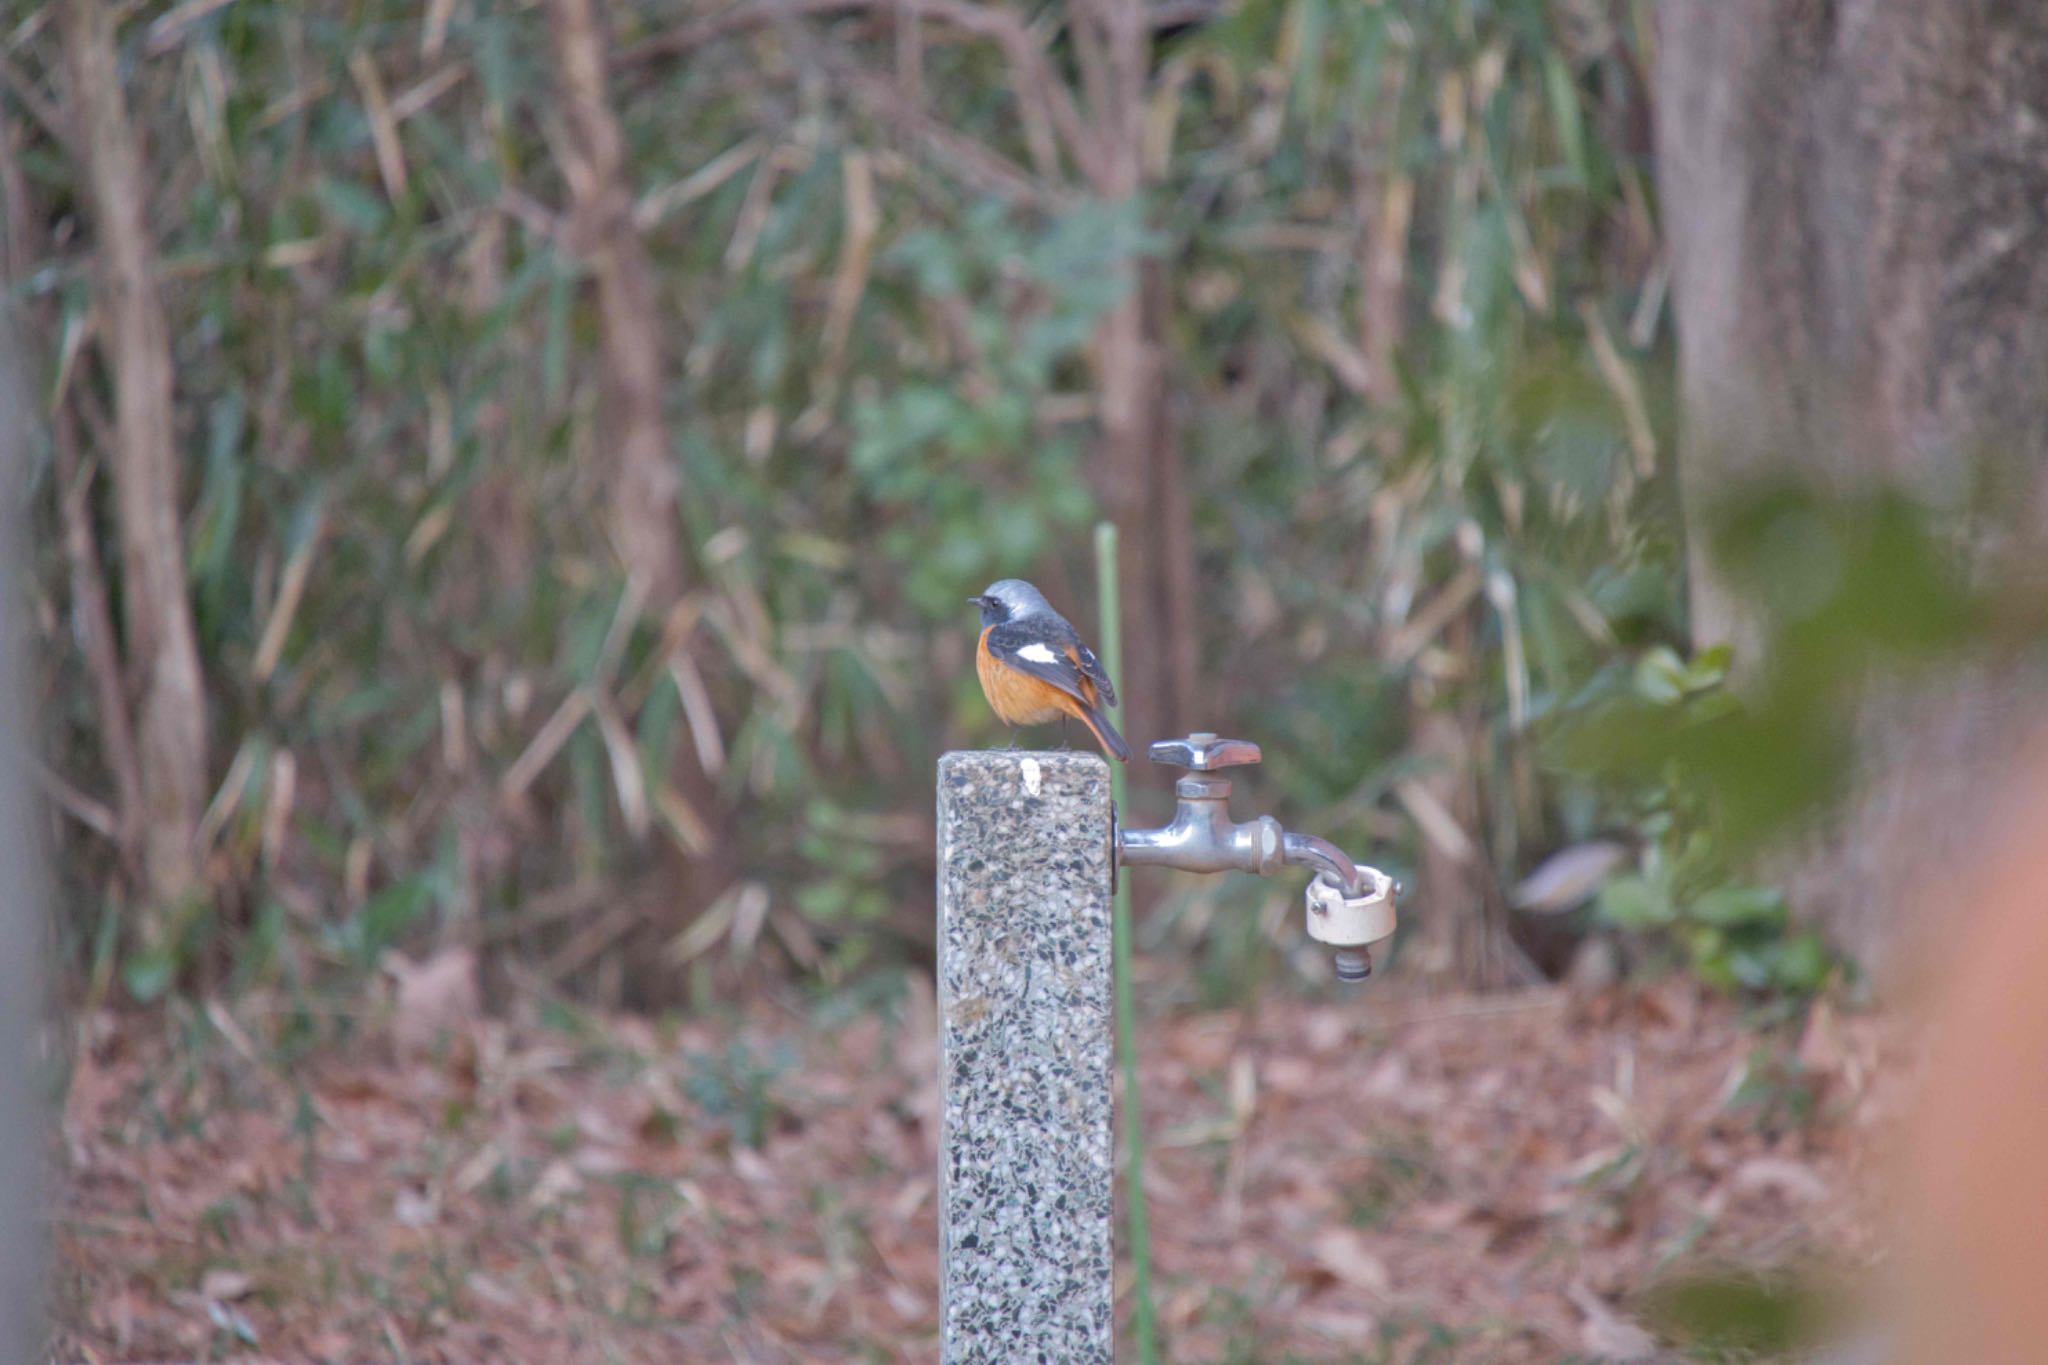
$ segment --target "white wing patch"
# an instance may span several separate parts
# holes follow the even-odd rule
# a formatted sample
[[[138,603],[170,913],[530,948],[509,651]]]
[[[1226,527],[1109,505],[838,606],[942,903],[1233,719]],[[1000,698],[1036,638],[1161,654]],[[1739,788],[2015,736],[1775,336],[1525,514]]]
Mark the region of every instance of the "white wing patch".
[[[1018,657],[1037,663],[1048,664],[1054,663],[1057,657],[1052,649],[1044,643],[1034,642],[1017,650]]]

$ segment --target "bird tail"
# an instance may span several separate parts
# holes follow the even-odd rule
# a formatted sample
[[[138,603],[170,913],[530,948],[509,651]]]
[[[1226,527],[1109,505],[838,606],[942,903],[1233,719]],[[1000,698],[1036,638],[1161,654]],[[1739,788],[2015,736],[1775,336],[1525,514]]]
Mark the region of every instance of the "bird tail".
[[[1107,754],[1122,762],[1129,762],[1132,752],[1127,743],[1110,722],[1099,710],[1084,703],[1080,707],[1079,716],[1092,732]]]

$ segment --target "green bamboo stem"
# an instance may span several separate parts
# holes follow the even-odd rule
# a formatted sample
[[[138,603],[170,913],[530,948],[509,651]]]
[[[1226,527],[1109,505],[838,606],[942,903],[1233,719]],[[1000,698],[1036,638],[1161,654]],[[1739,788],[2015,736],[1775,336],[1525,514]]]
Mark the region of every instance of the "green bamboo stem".
[[[1132,968],[1132,914],[1128,876],[1119,876],[1112,904],[1114,1002],[1118,1052],[1124,1081],[1124,1126],[1128,1151],[1126,1186],[1127,1231],[1134,1283],[1133,1326],[1140,1365],[1156,1365],[1158,1357],[1151,1287],[1151,1269],[1146,1197],[1143,1183],[1144,1143],[1138,1072]],[[1115,684],[1122,685],[1120,604],[1117,568],[1117,526],[1104,520],[1096,525],[1094,535],[1098,589],[1098,625],[1104,665]],[[1111,763],[1112,796],[1120,818],[1128,818],[1126,773],[1123,765]]]

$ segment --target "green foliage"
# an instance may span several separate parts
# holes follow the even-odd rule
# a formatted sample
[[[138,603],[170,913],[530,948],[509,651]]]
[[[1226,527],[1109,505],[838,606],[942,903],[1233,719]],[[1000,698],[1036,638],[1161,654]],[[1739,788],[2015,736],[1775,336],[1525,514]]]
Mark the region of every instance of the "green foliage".
[[[690,1070],[683,1087],[685,1095],[705,1112],[728,1123],[733,1142],[759,1150],[767,1140],[778,1106],[773,1093],[776,1082],[795,1065],[794,1050],[780,1043],[764,1057],[756,1057],[744,1040],[736,1036],[728,1045],[725,1055],[692,1053],[688,1059]]]
[[[1821,1080],[1807,1073],[1796,1052],[1761,1044],[1750,1052],[1727,1103],[1731,1112],[1743,1116],[1752,1128],[1773,1138],[1808,1129],[1816,1116],[1821,1090]]]
[[[1583,838],[1630,817],[1635,794],[1562,779],[1535,764],[1537,728],[1579,705],[1589,682],[1684,633],[1682,550],[1669,460],[1668,379],[1644,149],[1629,131],[1642,114],[1638,17],[1628,6],[1333,4],[1265,0],[1172,52],[1199,74],[1181,90],[1181,156],[1169,176],[1176,201],[1207,206],[1200,220],[1178,220],[1183,339],[1202,419],[1186,431],[1205,544],[1226,545],[1234,649],[1222,713],[1254,716],[1278,793],[1267,807],[1378,859],[1427,898],[1419,841],[1389,849],[1383,807],[1406,779],[1447,768],[1477,771],[1481,809],[1464,826],[1496,877],[1512,882],[1536,850]],[[1373,233],[1408,213],[1414,224],[1392,288],[1376,285]],[[1276,248],[1275,224],[1331,225],[1330,245]],[[1419,744],[1432,715],[1455,717],[1456,754]],[[1211,921],[1226,936],[1251,913],[1236,906]],[[1213,77],[1218,57],[1241,83]]]
[[[1993,622],[2039,622],[2043,606],[1997,582],[1980,590],[1969,586],[1956,551],[1934,535],[1934,510],[1890,489],[1846,496],[1785,479],[1765,479],[1738,491],[1715,511],[1714,551],[1748,599],[1762,610],[1769,668],[1757,701],[1687,743],[1687,753],[1707,795],[1722,812],[1728,840],[1739,850],[1748,850],[1798,827],[1846,787],[1857,701],[1880,673],[1897,678],[1936,660],[1952,664],[2005,646]]]
[[[1838,1308],[1816,1284],[1793,1277],[1722,1272],[1683,1277],[1655,1286],[1645,1297],[1646,1315],[1664,1341],[1685,1349],[1690,1357],[1710,1360],[1795,1358],[1815,1349],[1825,1338]]]
[[[1727,688],[1730,650],[1710,648],[1689,662],[1662,645],[1642,654],[1620,695],[1590,704],[1558,727],[1557,753],[1566,762],[1584,763],[1634,795],[1633,829],[1641,847],[1634,870],[1607,881],[1595,901],[1596,918],[1614,927],[1668,944],[1699,977],[1722,990],[1809,994],[1822,988],[1835,969],[1834,959],[1816,933],[1793,927],[1783,893],[1742,878],[1709,788],[1698,772],[1694,756],[1725,739],[1730,722],[1745,711]]]
[[[905,566],[910,603],[936,621],[957,618],[963,583],[978,585],[1007,573],[1005,566],[1038,562],[1091,512],[1077,432],[1059,431],[1038,440],[1035,410],[1077,361],[1098,320],[1129,287],[1124,265],[1154,246],[1133,203],[1106,205],[1087,200],[1042,224],[1029,223],[1001,203],[986,200],[970,205],[958,229],[912,231],[883,256],[877,285],[934,306],[958,308],[969,359],[965,370],[906,378],[884,395],[860,397],[853,404],[848,464],[883,514],[914,509],[923,514],[888,525],[876,545],[888,562]],[[1019,482],[1009,483],[1001,472],[1021,449],[1032,453]]]
[[[672,774],[677,752],[709,753],[739,892],[679,909],[676,953],[707,973],[712,929],[740,955],[775,945],[832,984],[924,951],[929,907],[928,773],[938,750],[996,734],[964,665],[971,621],[959,598],[997,575],[1028,573],[1081,616],[1098,426],[1092,335],[1143,266],[1157,276],[1172,418],[1202,578],[1200,721],[1243,729],[1266,747],[1260,805],[1414,878],[1423,844],[1389,813],[1403,782],[1456,760],[1478,772],[1482,806],[1466,831],[1504,882],[1540,850],[1622,823],[1643,829],[1644,863],[1602,901],[1611,921],[1646,920],[1709,973],[1745,984],[1806,980],[1815,965],[1781,928],[1783,907],[1726,870],[1781,805],[1717,808],[1708,849],[1665,755],[1628,784],[1542,768],[1534,736],[1613,691],[1633,659],[1684,634],[1661,268],[1646,165],[1642,7],[1628,3],[1247,0],[1154,53],[1143,193],[1111,204],[1065,185],[997,195],[932,130],[1034,166],[999,50],[963,37],[926,48],[929,127],[915,133],[839,85],[835,60],[896,61],[886,26],[848,17],[739,29],[676,61],[619,66],[611,85],[664,321],[669,417],[688,555],[690,651],[632,611],[607,536],[601,338],[565,206],[546,24],[535,6],[457,5],[431,44],[416,6],[246,0],[126,37],[131,101],[151,149],[188,466],[187,560],[224,780],[208,828],[209,906],[159,942],[126,942],[94,837],[67,830],[74,952],[143,997],[196,977],[308,987],[455,929],[596,986],[623,949],[581,953],[591,907],[672,897],[694,817]],[[1909,572],[1923,546],[1878,510],[1833,546],[1843,585],[1800,628],[1812,660],[1877,614],[1900,641],[1935,639],[1943,603]],[[49,760],[83,789],[103,778],[46,476],[41,583]],[[1751,782],[1734,731],[1800,756],[1791,775],[1819,784],[1836,745],[1809,712],[1725,712],[1692,695],[1638,701],[1699,740],[1684,769],[1707,785]],[[1220,997],[1265,977],[1242,963],[1276,928],[1225,905],[1194,938]],[[1769,503],[1738,532],[1769,580],[1810,574],[1796,506]],[[32,138],[21,160],[36,205],[66,230],[81,189],[53,142]],[[74,258],[55,256],[14,291],[76,320],[88,295]],[[622,46],[675,22],[669,7],[612,6]],[[1464,753],[1427,752],[1417,739],[1434,717],[1457,716]],[[17,54],[38,79],[56,70],[47,24]]]
[[[1627,676],[1611,669],[1591,681],[1572,707],[1554,717],[1552,756],[1562,768],[1605,785],[1594,803],[1621,809],[1642,846],[1637,868],[1601,891],[1598,914],[1623,929],[1653,931],[1677,947],[1703,977],[1726,989],[1814,992],[1835,973],[1836,963],[1815,934],[1793,930],[1781,894],[1743,881],[1735,869],[1814,828],[1849,787],[1856,726],[1874,689],[1909,682],[1925,667],[2018,661],[2037,651],[2048,600],[2028,577],[1985,572],[1934,527],[1949,517],[1944,509],[1885,488],[1850,494],[1771,476],[1735,490],[1711,515],[1713,551],[1757,619],[1757,658],[1739,694],[1726,686],[1731,654],[1716,648],[1687,663],[1667,647],[1645,651]]]
[[[1344,1187],[1342,1191],[1348,1223],[1364,1228],[1382,1227],[1392,1221],[1406,1206],[1421,1199],[1440,1196],[1448,1182],[1437,1164],[1436,1151],[1425,1132],[1392,1130],[1373,1139],[1371,1164],[1365,1177]]]

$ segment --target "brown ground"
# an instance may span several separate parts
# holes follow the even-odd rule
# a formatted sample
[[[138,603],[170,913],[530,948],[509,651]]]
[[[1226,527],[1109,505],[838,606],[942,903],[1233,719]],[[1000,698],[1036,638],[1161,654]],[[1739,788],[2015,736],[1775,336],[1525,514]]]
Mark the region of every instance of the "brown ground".
[[[901,1009],[825,1025],[762,1013],[723,1030],[631,1020],[466,1025],[456,1040],[402,1061],[387,1023],[283,1067],[265,1047],[262,1009],[191,1011],[174,1045],[160,1022],[100,1020],[71,1080],[62,1138],[67,1184],[55,1223],[60,1360],[218,1359],[629,1362],[935,1360],[934,1065],[930,996],[915,986]],[[1379,985],[1343,1005],[1284,1003],[1149,1022],[1142,1037],[1156,1287],[1166,1358],[1175,1361],[1544,1360],[1645,1350],[1635,1313],[1645,1287],[1699,1265],[1866,1267],[1877,1244],[1868,1143],[1898,1101],[1881,1020],[1821,1008],[1803,1030],[1745,1031],[1731,1006],[1675,982],[1586,1000],[1560,993],[1452,999]]]

